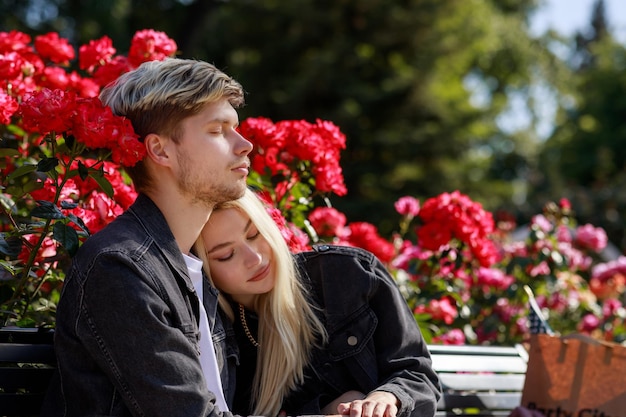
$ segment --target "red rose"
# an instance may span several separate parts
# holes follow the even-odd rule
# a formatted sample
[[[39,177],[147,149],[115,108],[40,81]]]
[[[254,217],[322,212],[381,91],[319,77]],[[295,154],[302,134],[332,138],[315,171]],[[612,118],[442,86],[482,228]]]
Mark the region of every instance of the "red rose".
[[[75,51],[72,45],[65,39],[59,37],[58,33],[54,32],[49,32],[51,33],[35,37],[35,48],[40,55],[45,59],[48,59],[55,63],[66,63],[75,58]]]
[[[57,89],[66,90],[70,82],[69,77],[67,73],[63,68],[59,67],[45,67],[42,71],[35,76],[37,82],[40,86],[48,88],[52,90]]]
[[[12,115],[16,112],[19,107],[18,102],[12,97],[7,94],[2,90],[0,90],[0,124],[10,124]]]
[[[91,40],[87,45],[82,45],[79,49],[79,69],[90,71],[91,73],[96,66],[100,66],[111,60],[116,51],[112,44],[112,40],[107,36],[104,36],[97,40]]]
[[[22,124],[25,130],[45,134],[52,131],[59,133],[69,130],[72,125],[72,119],[75,108],[75,94],[72,92],[65,92],[59,89],[51,90],[44,87],[41,91],[35,92],[27,96],[25,100],[20,104],[19,113],[22,117]]]
[[[3,53],[15,51],[29,50],[30,49],[29,45],[31,41],[31,38],[28,34],[13,30],[9,32],[0,32],[0,54]]]
[[[128,55],[128,59],[132,66],[138,66],[145,61],[161,60],[174,55],[177,49],[177,46],[174,40],[170,38],[163,32],[148,29],[136,32],[131,42],[131,46]]]

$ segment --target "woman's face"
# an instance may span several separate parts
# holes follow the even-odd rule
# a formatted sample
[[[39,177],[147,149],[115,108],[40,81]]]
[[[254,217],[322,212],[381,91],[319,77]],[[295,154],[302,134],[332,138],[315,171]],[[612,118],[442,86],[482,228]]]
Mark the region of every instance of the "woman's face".
[[[274,286],[275,282],[272,252],[268,243],[245,213],[235,208],[215,210],[201,233],[207,253],[210,273],[214,283],[219,290],[232,296],[233,300],[251,309],[255,295],[269,292]]]

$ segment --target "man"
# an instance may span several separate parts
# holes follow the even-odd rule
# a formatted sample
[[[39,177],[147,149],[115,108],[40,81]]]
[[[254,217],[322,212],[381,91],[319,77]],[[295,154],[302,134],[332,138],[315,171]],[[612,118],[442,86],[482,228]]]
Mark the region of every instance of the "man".
[[[171,58],[164,61],[151,61],[124,75],[100,94],[103,103],[110,106],[115,114],[127,117],[145,146],[147,157],[128,171],[139,194],[135,203],[107,227],[89,238],[79,250],[66,277],[57,312],[55,342],[62,393],[44,406],[42,415],[101,416],[197,417],[230,415],[225,404],[232,398],[232,380],[227,377],[234,347],[227,338],[227,329],[217,313],[216,291],[202,283],[197,259],[189,252],[216,203],[239,198],[245,190],[252,145],[237,132],[238,116],[236,109],[245,102],[240,84],[206,62]]]

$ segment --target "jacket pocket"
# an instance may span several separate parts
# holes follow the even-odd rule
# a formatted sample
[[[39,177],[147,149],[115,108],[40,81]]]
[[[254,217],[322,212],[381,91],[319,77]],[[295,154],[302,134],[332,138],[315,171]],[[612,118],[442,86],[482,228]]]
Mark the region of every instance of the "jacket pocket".
[[[368,392],[376,386],[378,378],[378,373],[375,347],[373,336],[378,324],[377,316],[367,305],[345,319],[342,325],[329,335],[329,340],[327,360],[319,371],[320,376],[328,383],[341,393],[351,389],[357,389],[363,392]]]
[[[365,306],[346,318],[339,326],[338,328],[329,335],[329,351],[331,360],[340,360],[366,350],[366,346],[370,343],[377,326],[378,320],[375,314],[368,306]]]

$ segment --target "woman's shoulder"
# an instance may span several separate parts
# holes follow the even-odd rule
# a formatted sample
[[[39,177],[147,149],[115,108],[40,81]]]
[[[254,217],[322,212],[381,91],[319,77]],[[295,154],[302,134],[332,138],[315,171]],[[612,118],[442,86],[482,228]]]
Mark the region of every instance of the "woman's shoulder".
[[[325,259],[329,259],[333,257],[347,257],[354,258],[366,261],[372,261],[376,259],[374,254],[364,249],[357,247],[341,245],[337,245],[322,243],[324,244],[319,244],[313,245],[311,250],[298,253],[296,256],[305,260],[314,258]]]
[[[365,249],[349,246],[326,244],[313,245],[312,250],[299,253],[294,256],[301,275],[307,276],[314,281],[321,282],[334,282],[346,284],[350,282],[378,281],[382,278],[386,279],[388,272],[375,255]]]

